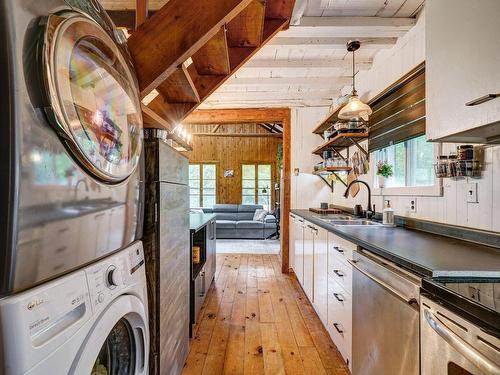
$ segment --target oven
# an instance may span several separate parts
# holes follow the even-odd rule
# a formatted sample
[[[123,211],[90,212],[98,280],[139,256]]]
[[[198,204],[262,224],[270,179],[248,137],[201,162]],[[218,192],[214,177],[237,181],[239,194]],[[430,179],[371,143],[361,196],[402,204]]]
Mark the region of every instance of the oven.
[[[429,298],[421,296],[421,375],[443,374],[454,375],[500,375],[500,340],[486,332],[457,313],[453,312]]]

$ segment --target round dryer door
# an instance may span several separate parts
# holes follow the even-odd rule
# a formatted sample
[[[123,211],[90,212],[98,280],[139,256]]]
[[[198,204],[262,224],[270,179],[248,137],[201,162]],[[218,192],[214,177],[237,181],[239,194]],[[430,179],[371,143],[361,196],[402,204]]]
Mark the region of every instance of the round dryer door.
[[[88,172],[103,182],[116,183],[123,181],[132,174],[139,162],[142,144],[142,117],[138,89],[135,76],[130,64],[114,41],[95,21],[79,13],[70,12],[65,14],[51,15],[48,19],[44,47],[44,66],[45,78],[51,110],[49,115],[63,141],[68,147],[75,158]]]
[[[129,295],[124,295],[115,300],[102,314],[88,335],[74,363],[71,373],[75,375],[148,375],[149,338],[145,308],[137,297]]]

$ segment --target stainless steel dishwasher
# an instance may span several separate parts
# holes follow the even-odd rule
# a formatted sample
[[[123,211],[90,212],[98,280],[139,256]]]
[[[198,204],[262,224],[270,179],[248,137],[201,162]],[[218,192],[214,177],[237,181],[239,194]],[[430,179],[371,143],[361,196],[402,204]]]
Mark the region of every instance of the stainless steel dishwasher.
[[[419,299],[421,279],[417,276],[390,262],[372,254],[365,250],[353,251],[353,260],[349,262],[353,267],[353,280],[352,303],[353,308],[352,325],[353,338],[352,347],[352,366],[354,375],[386,374],[391,375],[419,375]]]

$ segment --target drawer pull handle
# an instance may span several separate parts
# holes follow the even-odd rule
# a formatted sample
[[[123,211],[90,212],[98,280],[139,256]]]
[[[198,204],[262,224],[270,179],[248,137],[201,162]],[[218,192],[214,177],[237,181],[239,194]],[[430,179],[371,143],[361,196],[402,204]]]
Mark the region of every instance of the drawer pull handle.
[[[500,97],[500,93],[496,93],[498,94],[488,94],[481,97],[475,99],[465,104],[467,106],[475,106],[487,102],[496,98]]]
[[[63,228],[58,231],[59,233],[63,233],[69,230],[69,228],[65,227],[67,228]]]
[[[344,277],[345,276],[344,273],[338,270],[333,270],[333,271],[336,275],[340,277]]]
[[[55,253],[60,253],[64,252],[67,248],[66,246],[58,248],[55,250]]]
[[[343,330],[339,329],[339,324],[337,323],[333,323],[333,325],[336,330],[339,334],[343,334],[344,332]]]
[[[337,293],[333,293],[333,295],[339,302],[343,302],[345,301],[344,299],[339,297],[340,295]]]
[[[332,247],[338,252],[343,254],[344,252],[344,250],[337,246]]]

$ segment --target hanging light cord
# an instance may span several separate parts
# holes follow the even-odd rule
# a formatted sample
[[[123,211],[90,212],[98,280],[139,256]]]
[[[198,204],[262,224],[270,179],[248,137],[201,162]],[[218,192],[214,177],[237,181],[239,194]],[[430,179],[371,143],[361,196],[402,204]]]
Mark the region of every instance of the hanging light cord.
[[[356,94],[355,83],[355,52],[353,49],[352,54],[352,74],[353,88],[352,92],[354,96]]]

